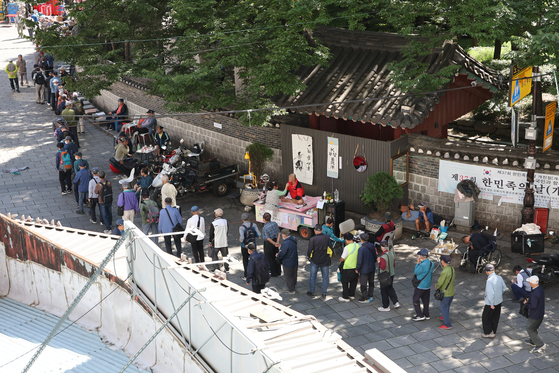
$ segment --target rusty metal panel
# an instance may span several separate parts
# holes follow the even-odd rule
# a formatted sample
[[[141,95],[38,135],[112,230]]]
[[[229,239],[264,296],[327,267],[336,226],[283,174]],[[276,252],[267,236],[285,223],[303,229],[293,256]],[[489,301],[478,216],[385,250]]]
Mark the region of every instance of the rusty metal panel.
[[[285,185],[289,174],[293,172],[291,134],[300,134],[312,136],[313,140],[314,162],[313,185],[303,184],[306,195],[319,196],[325,191],[330,193],[337,188],[340,193],[340,198],[345,201],[345,210],[364,214],[369,212],[369,208],[363,205],[359,196],[369,175],[382,171],[390,173],[390,156],[398,155],[398,151],[403,152],[407,150],[408,144],[407,135],[391,142],[387,142],[328,132],[295,126],[283,125],[281,129],[282,143],[282,180],[278,181],[280,185]],[[339,141],[339,154],[342,158],[342,167],[339,172],[338,180],[327,177],[326,167],[327,157],[327,137],[337,137]],[[366,157],[368,166],[366,172],[358,173],[353,166],[353,159],[355,154]]]
[[[14,258],[20,260],[27,260],[26,252],[22,244],[21,235],[21,229],[15,224],[8,221],[4,215],[0,214],[0,235],[1,239],[5,246],[6,254],[9,257]]]
[[[61,272],[61,250],[52,244],[48,243],[29,232],[22,232],[23,239],[28,255],[28,259],[33,262],[40,264],[50,269]]]

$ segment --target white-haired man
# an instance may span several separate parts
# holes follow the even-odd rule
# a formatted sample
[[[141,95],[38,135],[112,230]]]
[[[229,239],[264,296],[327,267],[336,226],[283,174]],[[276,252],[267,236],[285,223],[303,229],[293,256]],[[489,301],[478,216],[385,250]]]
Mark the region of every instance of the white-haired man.
[[[167,198],[171,198],[172,202],[171,206],[176,208],[176,201],[177,191],[174,185],[170,184],[169,182],[169,178],[167,175],[163,175],[161,179],[163,184],[162,188],[161,189],[161,193],[162,201],[163,201]]]

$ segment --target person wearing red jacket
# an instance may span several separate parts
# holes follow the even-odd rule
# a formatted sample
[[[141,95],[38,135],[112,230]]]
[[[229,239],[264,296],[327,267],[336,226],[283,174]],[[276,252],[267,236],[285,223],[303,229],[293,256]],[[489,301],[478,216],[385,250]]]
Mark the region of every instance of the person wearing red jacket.
[[[286,197],[282,197],[281,200],[282,202],[293,203],[300,205],[304,204],[303,198],[305,194],[304,190],[301,184],[297,179],[295,174],[290,174],[288,183],[286,184],[286,188],[289,193],[290,198]]]

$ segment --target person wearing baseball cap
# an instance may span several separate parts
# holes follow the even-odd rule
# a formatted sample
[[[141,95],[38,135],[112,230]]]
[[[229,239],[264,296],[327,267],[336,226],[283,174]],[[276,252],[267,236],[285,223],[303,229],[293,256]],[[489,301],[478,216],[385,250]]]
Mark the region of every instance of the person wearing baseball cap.
[[[229,255],[228,248],[228,221],[222,217],[224,213],[220,207],[214,210],[215,218],[210,225],[209,240],[209,244],[211,251],[212,262],[219,260],[219,252],[224,260]],[[221,268],[222,264],[216,264],[211,267],[215,270]],[[229,273],[229,263],[224,263],[226,273]]]
[[[356,271],[359,275],[360,288],[362,296],[359,300],[360,303],[370,303],[373,301],[374,281],[374,277],[376,269],[377,255],[375,245],[369,241],[369,234],[365,233],[361,233],[359,237],[361,244],[358,254],[357,260]]]
[[[116,225],[115,227],[112,231],[111,234],[121,236],[124,231],[124,223],[123,219],[119,219],[116,221]]]
[[[536,276],[530,276],[528,281],[532,289],[528,299],[524,301],[525,306],[528,310],[528,319],[526,328],[529,338],[524,342],[535,347],[529,352],[536,353],[542,353],[546,346],[539,336],[538,331],[542,323],[545,312],[545,296],[543,287],[539,286],[539,278]]]
[[[185,233],[182,240],[190,243],[195,263],[200,263],[204,262],[203,242],[205,235],[205,222],[204,218],[200,215],[200,211],[199,207],[195,205],[191,207],[191,212],[192,216],[187,220],[186,226]]]
[[[455,272],[454,268],[450,266],[451,258],[449,255],[443,255],[440,259],[443,270],[435,286],[435,288],[444,293],[444,297],[441,301],[441,311],[442,315],[439,319],[444,323],[438,328],[445,330],[449,330],[453,328],[449,317],[449,311],[455,292]]]
[[[491,264],[487,264],[484,269],[486,274],[488,277],[486,282],[485,295],[485,305],[482,314],[482,318],[483,332],[482,337],[487,338],[494,338],[496,334],[501,312],[501,308],[503,300],[503,294],[507,289],[506,285],[501,276],[495,275],[495,267]]]
[[[248,212],[244,212],[241,216],[242,223],[239,229],[239,241],[241,246],[241,250],[243,261],[243,265],[244,271],[243,276],[243,280],[246,280],[247,275],[247,271],[249,259],[249,255],[248,251],[246,247],[249,242],[253,242],[256,246],[255,238],[261,237],[261,234],[256,224],[250,222],[250,215]],[[246,230],[252,230],[252,233],[249,231]]]
[[[123,207],[124,213],[122,216],[123,219],[129,221],[134,222],[134,217],[140,212],[138,200],[134,190],[133,190],[128,182],[124,182],[122,185],[123,191],[118,197],[117,206],[119,207]]]
[[[432,262],[428,258],[429,252],[426,248],[422,248],[417,253],[417,259],[414,271],[415,277],[421,282],[415,287],[413,297],[413,303],[416,314],[412,319],[414,321],[430,320],[429,304],[430,306],[430,291],[434,266]],[[421,309],[420,300],[423,304],[423,309]]]
[[[320,268],[322,279],[322,297],[324,301],[327,296],[327,291],[329,283],[329,271],[331,263],[331,258],[328,254],[328,248],[330,244],[330,238],[324,234],[322,225],[316,223],[314,230],[315,235],[310,238],[306,257],[310,262],[310,267],[309,290],[306,295],[314,298],[315,294],[317,275]]]
[[[90,179],[88,170],[86,168],[86,162],[75,162],[79,164],[79,170],[76,174],[73,180],[74,187],[78,192],[78,210],[75,212],[78,214],[84,215],[84,202],[88,199],[89,183]]]

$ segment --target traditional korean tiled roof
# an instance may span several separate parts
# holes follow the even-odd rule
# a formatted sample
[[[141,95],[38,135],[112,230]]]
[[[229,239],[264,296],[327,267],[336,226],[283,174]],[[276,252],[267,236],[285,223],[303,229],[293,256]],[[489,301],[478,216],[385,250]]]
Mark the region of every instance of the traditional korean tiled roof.
[[[291,96],[285,95],[273,98],[277,106],[303,106],[293,110],[302,113],[316,114],[356,121],[377,123],[410,129],[420,124],[439,101],[444,92],[422,96],[394,97],[387,99],[356,102],[350,101],[400,95],[406,94],[394,86],[388,64],[395,61],[400,61],[404,58],[400,50],[411,39],[395,34],[347,30],[332,28],[322,28],[311,35],[330,48],[332,56],[327,66],[318,65],[301,69],[296,73],[308,88]],[[493,92],[502,88],[497,72],[484,66],[468,54],[456,43],[446,42],[442,47],[435,50],[420,62],[428,62],[428,71],[434,73],[449,65],[461,66],[456,75],[467,74],[469,80],[476,80],[477,84]],[[340,104],[330,104],[302,107],[306,105],[329,102],[344,102]],[[454,81],[454,77],[450,75],[448,85]]]

